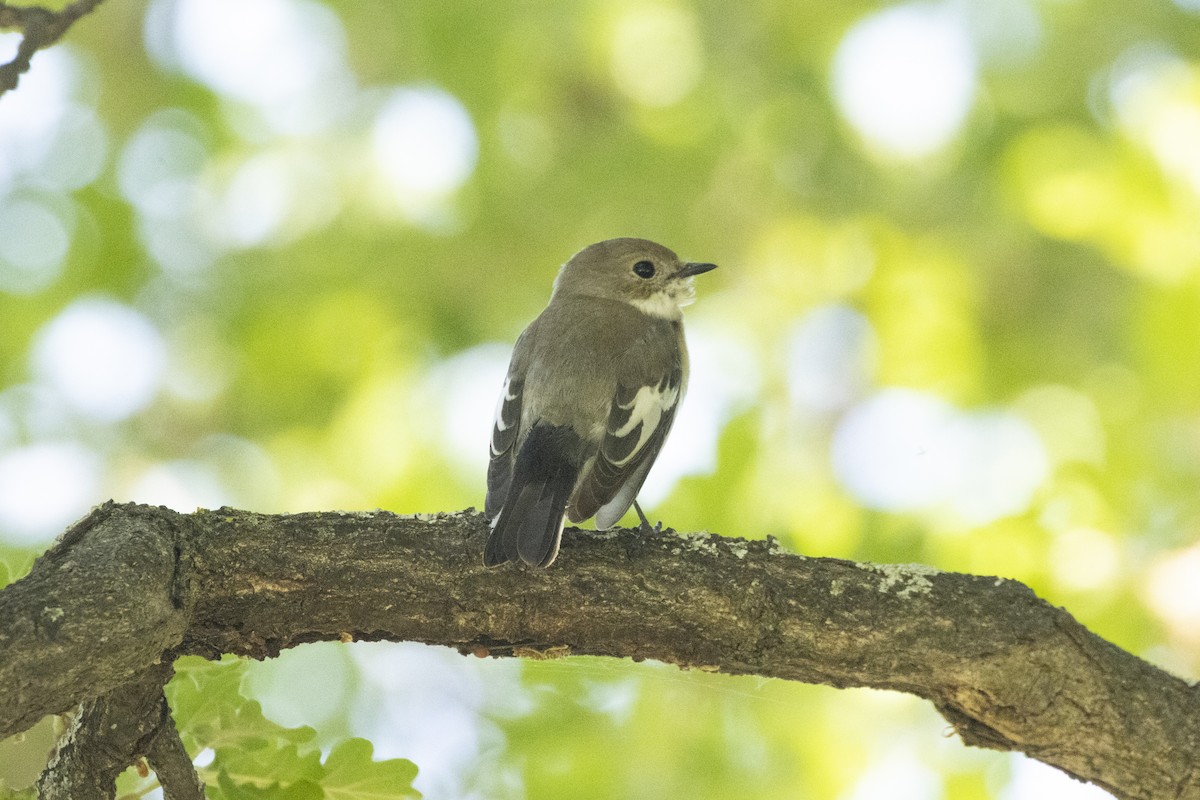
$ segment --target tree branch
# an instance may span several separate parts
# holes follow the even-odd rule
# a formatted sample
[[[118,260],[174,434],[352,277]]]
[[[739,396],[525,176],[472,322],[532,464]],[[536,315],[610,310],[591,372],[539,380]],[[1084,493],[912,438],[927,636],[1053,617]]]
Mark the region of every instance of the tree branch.
[[[9,701],[0,705],[0,736],[26,729],[42,717],[106,695],[181,654],[272,656],[289,647],[316,640],[407,640],[446,645],[481,655],[525,655],[539,651],[655,659],[688,667],[848,687],[865,686],[907,692],[931,700],[968,744],[1028,754],[1129,800],[1200,798],[1200,696],[1193,687],[1101,639],[1015,581],[950,573],[919,566],[883,566],[784,554],[771,542],[750,542],[707,534],[570,533],[555,567],[545,572],[513,567],[489,570],[480,566],[486,523],[476,512],[404,518],[387,512],[265,515],[227,509],[184,515],[159,508],[109,503],[75,525],[35,565],[30,575],[0,593],[0,686],[9,687]]]
[[[20,75],[28,71],[34,53],[55,44],[77,20],[94,10],[104,0],[77,0],[57,13],[39,6],[16,6],[0,1],[0,29],[21,29],[24,34],[16,55],[11,61],[0,66],[0,96],[18,85]]]
[[[150,756],[167,800],[203,800],[203,787],[171,721],[162,688],[172,675],[171,663],[153,665],[135,679],[82,704],[70,728],[38,782],[38,795],[41,800],[112,800],[117,776],[139,757]]]
[[[205,800],[204,783],[200,780],[192,761],[183,744],[177,729],[170,719],[167,704],[163,701],[159,728],[156,736],[152,740],[146,755],[150,766],[154,771],[162,788],[165,800]]]

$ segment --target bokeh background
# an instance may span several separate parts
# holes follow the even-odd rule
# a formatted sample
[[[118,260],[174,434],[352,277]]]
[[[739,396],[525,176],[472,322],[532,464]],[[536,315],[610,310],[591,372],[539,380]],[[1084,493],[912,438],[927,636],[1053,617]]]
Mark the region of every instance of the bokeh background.
[[[1189,0],[951,0],[903,3],[680,0],[492,3],[362,0],[109,0],[46,52],[0,106],[0,582],[19,577],[62,528],[107,497],[192,509],[225,504],[269,512],[333,509],[450,510],[482,505],[488,424],[512,340],[545,303],[556,266],[588,242],[619,235],[645,236],[723,268],[703,277],[688,316],[694,380],[671,439],[643,493],[644,506],[676,528],[778,539],[797,552],[1000,575],[1022,581],[1119,645],[1189,679],[1200,675],[1200,1]],[[604,660],[480,661],[417,645],[309,645],[245,669],[242,691],[282,725],[312,724],[323,747],[348,734],[372,738],[377,756],[412,758],[426,798],[827,798],[869,800],[1094,798],[1108,796],[1021,756],[965,749],[927,703],[897,694],[793,685]],[[45,755],[50,726],[0,746],[0,782],[23,787]],[[15,52],[18,36],[0,33],[0,60]]]

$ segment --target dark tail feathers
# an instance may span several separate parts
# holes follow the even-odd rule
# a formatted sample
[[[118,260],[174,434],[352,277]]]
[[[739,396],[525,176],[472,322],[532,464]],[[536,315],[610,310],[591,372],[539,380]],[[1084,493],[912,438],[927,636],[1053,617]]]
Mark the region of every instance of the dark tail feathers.
[[[485,548],[484,564],[488,566],[519,560],[538,567],[547,567],[553,562],[558,552],[566,507],[578,476],[577,456],[581,441],[572,430],[565,427],[535,424],[521,447],[515,462],[512,481]]]

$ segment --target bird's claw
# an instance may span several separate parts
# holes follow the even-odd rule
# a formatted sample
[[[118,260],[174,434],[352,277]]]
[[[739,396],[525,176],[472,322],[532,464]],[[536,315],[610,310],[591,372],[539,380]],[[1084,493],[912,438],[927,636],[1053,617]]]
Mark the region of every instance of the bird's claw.
[[[662,520],[658,521],[655,525],[651,526],[643,511],[635,500],[633,504],[635,510],[638,515],[640,522],[640,528],[643,534],[657,534],[662,532],[663,527]]]

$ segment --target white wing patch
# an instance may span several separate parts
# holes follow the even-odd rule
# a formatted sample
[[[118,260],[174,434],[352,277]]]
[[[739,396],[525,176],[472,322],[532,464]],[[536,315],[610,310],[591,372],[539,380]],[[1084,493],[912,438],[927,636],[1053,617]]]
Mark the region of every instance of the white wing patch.
[[[623,467],[639,454],[662,420],[664,413],[669,412],[675,405],[679,396],[679,386],[670,387],[643,386],[629,403],[617,405],[623,409],[632,409],[628,420],[619,428],[610,432],[613,437],[622,438],[629,436],[641,424],[638,442],[624,457],[610,462],[616,467]]]
[[[506,405],[517,398],[517,393],[511,391],[511,377],[506,377],[496,405],[494,416],[494,425],[495,429],[490,444],[490,451],[493,456],[500,454],[495,445],[496,434],[506,431],[512,425],[504,422],[504,410]]]

